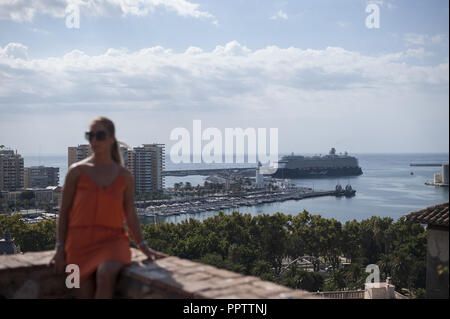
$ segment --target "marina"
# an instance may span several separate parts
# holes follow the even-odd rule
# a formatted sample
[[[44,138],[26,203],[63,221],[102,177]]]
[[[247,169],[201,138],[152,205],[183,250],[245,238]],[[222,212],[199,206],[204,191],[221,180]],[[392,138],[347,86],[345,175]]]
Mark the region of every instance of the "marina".
[[[416,210],[429,206],[435,203],[448,201],[448,187],[432,187],[424,184],[428,181],[433,180],[434,174],[441,171],[435,167],[410,167],[410,163],[448,163],[448,153],[442,154],[358,154],[357,156],[364,171],[363,175],[345,178],[341,177],[307,178],[289,180],[298,187],[315,190],[333,190],[338,183],[345,185],[349,182],[357,191],[357,196],[353,198],[334,196],[305,197],[301,200],[276,201],[271,203],[223,209],[225,214],[231,214],[234,210],[254,216],[261,214],[274,214],[278,212],[295,215],[304,210],[314,214],[319,214],[326,218],[335,218],[341,222],[366,219],[375,216],[390,217],[395,220],[403,216],[405,212]],[[62,155],[43,157],[25,157],[25,166],[40,165],[55,166],[60,167],[61,173],[60,181],[64,181],[67,168],[67,157]],[[162,215],[157,218],[160,222],[169,222],[178,223],[189,218],[201,220],[214,216],[218,210],[212,207],[205,212],[175,215],[166,217]],[[203,184],[206,176],[197,176],[192,175],[184,177],[166,176],[166,187],[173,187],[175,183],[189,182],[193,185]],[[173,164],[167,155],[167,170],[185,170],[191,166],[184,164]],[[155,218],[139,215],[140,219],[144,224],[153,222]],[[196,166],[196,169],[210,169],[212,165],[202,164]],[[135,202],[140,211],[150,204],[149,200],[145,206],[139,202]],[[187,197],[185,199],[179,198],[179,202],[186,201]],[[231,204],[224,201],[223,205]],[[53,210],[57,213],[57,207]]]
[[[56,212],[48,212],[47,210],[35,209],[30,209],[28,210],[24,210],[18,211],[12,214],[12,215],[16,215],[20,214],[25,222],[30,225],[32,225],[48,219],[56,219],[58,215]]]
[[[184,199],[159,200],[155,201],[138,202],[136,205],[138,215],[147,217],[164,216],[172,216],[184,214],[195,214],[210,211],[217,211],[231,209],[237,209],[247,206],[256,206],[270,203],[287,201],[292,200],[300,200],[308,198],[330,196],[343,197],[351,197],[355,196],[356,191],[348,184],[345,189],[338,184],[334,190],[321,190],[315,191],[310,188],[295,188],[287,190],[275,191],[254,191],[242,193],[232,193],[192,197]]]
[[[230,168],[208,169],[198,169],[176,170],[172,170],[164,171],[163,174],[165,176],[175,176],[182,177],[196,175],[205,176],[221,174],[239,174],[243,176],[255,176],[256,167],[252,168]]]

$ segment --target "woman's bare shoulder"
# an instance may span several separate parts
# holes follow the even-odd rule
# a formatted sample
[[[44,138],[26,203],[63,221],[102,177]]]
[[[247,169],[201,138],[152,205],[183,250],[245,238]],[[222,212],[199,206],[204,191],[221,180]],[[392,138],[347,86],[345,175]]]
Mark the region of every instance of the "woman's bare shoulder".
[[[132,180],[133,178],[133,177],[130,171],[125,167],[121,166],[121,170],[120,175],[124,176],[128,181],[128,179]]]
[[[134,189],[134,180],[133,176],[130,171],[126,168],[122,166],[120,175],[122,175],[124,179],[127,186],[127,189]]]
[[[92,163],[90,162],[90,158],[87,158],[72,164],[69,168],[67,174],[67,178],[76,178],[76,179],[84,172],[86,168],[91,167],[92,167]]]
[[[77,163],[73,164],[69,167],[69,168],[65,178],[65,186],[70,185],[75,186],[77,182],[83,171],[80,165],[76,165]]]

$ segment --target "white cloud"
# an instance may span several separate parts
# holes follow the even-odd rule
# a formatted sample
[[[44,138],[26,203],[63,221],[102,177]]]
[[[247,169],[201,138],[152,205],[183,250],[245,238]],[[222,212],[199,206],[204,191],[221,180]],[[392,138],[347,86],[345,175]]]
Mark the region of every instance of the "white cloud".
[[[18,43],[9,43],[3,48],[0,47],[0,59],[20,59],[24,60],[28,59],[28,49],[25,45]]]
[[[61,18],[65,16],[65,9],[70,1],[71,0],[32,0],[34,1],[26,0],[10,0],[0,2],[0,19],[4,19],[11,20],[18,22],[31,22],[34,18],[36,14],[43,14],[50,15],[54,17]]]
[[[226,55],[231,56],[247,56],[252,52],[246,47],[241,45],[239,42],[235,41],[231,41],[224,46],[216,46],[215,51],[214,49],[213,54],[219,56],[219,55],[224,56]]]
[[[288,16],[284,11],[280,9],[276,14],[270,17],[271,20],[283,19],[288,20]]]
[[[39,14],[49,15],[58,18],[62,18],[66,15],[65,11],[69,4],[79,5],[82,14],[98,16],[110,16],[119,15],[126,16],[130,15],[141,16],[145,16],[155,11],[156,8],[163,7],[167,10],[176,12],[179,16],[199,18],[215,18],[212,14],[206,11],[201,11],[198,4],[190,2],[186,0],[32,0],[10,0],[0,2],[0,19],[12,20],[18,22],[29,22],[33,21],[34,17]],[[212,22],[217,25],[217,19]]]
[[[408,57],[412,57],[420,59],[425,59],[423,58],[433,56],[433,53],[429,51],[427,51],[422,47],[423,48],[413,49],[408,49],[406,52],[405,56]]]
[[[444,41],[445,35],[439,34],[438,34],[431,36],[427,34],[407,33],[408,34],[404,34],[403,38],[407,46],[411,46],[418,45],[422,46],[425,45],[436,45],[441,43]]]
[[[404,35],[404,41],[409,45],[424,45],[425,43],[426,35],[420,34],[409,33]]]
[[[28,59],[27,46],[17,43],[11,43],[0,49],[0,108],[2,112],[16,108],[17,110],[43,106],[64,109],[65,106],[123,108],[145,108],[171,110],[182,109],[203,111],[235,109],[260,110],[284,109],[296,112],[299,101],[321,101],[328,95],[332,104],[334,94],[350,96],[369,91],[401,89],[420,90],[430,86],[448,87],[449,77],[449,62],[434,66],[420,66],[408,65],[404,60],[411,57],[420,58],[430,55],[424,48],[377,56],[369,56],[335,47],[318,50],[291,48],[283,49],[275,46],[253,51],[237,42],[233,41],[208,52],[192,46],[180,54],[159,46],[130,52],[126,49],[109,49],[103,54],[92,57],[77,49],[59,57],[51,57],[43,59]]]
[[[448,61],[437,65],[412,65],[413,59],[429,55],[424,48],[413,48],[400,52],[371,56],[337,47],[316,50],[270,46],[253,51],[235,40],[207,51],[198,47],[190,47],[180,52],[159,46],[133,51],[123,48],[111,48],[99,55],[90,55],[77,49],[60,56],[36,59],[27,56],[33,50],[19,43],[12,43],[0,48],[0,134],[5,140],[4,144],[13,145],[19,149],[36,151],[36,141],[48,141],[51,136],[51,143],[42,142],[53,152],[66,152],[67,146],[82,142],[80,134],[91,118],[100,114],[113,118],[120,129],[120,137],[131,145],[157,141],[171,145],[168,137],[173,127],[190,127],[194,118],[201,119],[205,126],[224,127],[278,127],[280,132],[280,151],[286,152],[298,149],[322,150],[339,139],[344,139],[349,151],[383,151],[390,150],[410,152],[418,150],[417,140],[422,139],[421,149],[433,151],[447,148],[448,139],[442,138],[448,130],[448,102],[449,68]],[[426,122],[435,122],[436,130],[427,130]],[[10,134],[17,130],[24,134]],[[53,135],[56,130],[65,133]]]

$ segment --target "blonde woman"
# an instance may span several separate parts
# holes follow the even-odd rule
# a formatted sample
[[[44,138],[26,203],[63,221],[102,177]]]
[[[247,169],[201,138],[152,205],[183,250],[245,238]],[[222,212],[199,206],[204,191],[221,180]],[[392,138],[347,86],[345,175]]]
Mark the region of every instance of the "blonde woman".
[[[57,234],[56,253],[52,260],[56,273],[64,273],[66,264],[75,264],[79,266],[80,272],[80,286],[77,296],[81,298],[113,298],[116,278],[123,266],[131,264],[130,240],[124,228],[125,221],[135,241],[143,253],[151,260],[166,256],[149,248],[143,239],[134,204],[134,182],[131,174],[124,166],[119,149],[119,144],[115,136],[115,128],[112,121],[104,117],[98,117],[91,121],[90,130],[86,134],[94,155],[72,165],[68,171],[62,193],[62,202],[57,224]]]

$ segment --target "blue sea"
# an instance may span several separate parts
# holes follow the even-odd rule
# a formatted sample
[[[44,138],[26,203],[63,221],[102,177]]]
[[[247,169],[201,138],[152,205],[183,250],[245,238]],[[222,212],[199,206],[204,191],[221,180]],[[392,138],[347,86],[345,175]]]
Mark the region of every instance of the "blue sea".
[[[252,215],[282,213],[294,215],[306,210],[314,214],[319,214],[327,218],[334,218],[342,222],[355,219],[359,221],[373,216],[390,217],[395,220],[409,212],[417,210],[433,205],[449,201],[449,188],[428,186],[423,183],[433,180],[434,173],[442,171],[440,167],[411,167],[409,163],[449,163],[449,154],[355,154],[363,171],[363,175],[357,177],[341,178],[299,179],[290,181],[300,186],[310,187],[316,190],[331,190],[339,183],[344,186],[349,182],[357,192],[354,198],[323,197],[267,204],[251,207],[243,207],[238,209],[242,213],[248,213]],[[63,183],[67,170],[67,156],[24,156],[25,166],[40,165],[60,167],[60,184]],[[166,170],[235,167],[254,167],[254,164],[224,164],[220,165],[212,164],[173,164],[167,156],[166,165]],[[159,219],[160,222],[172,222],[177,223],[190,218],[195,218],[201,220],[213,216],[217,212],[204,212],[204,213],[174,216]],[[203,184],[205,176],[188,176],[186,177],[166,177],[165,186],[172,186],[177,182],[190,182],[194,185]],[[154,222],[153,218],[140,218],[143,223]],[[236,209],[224,210],[225,213],[230,213]]]

